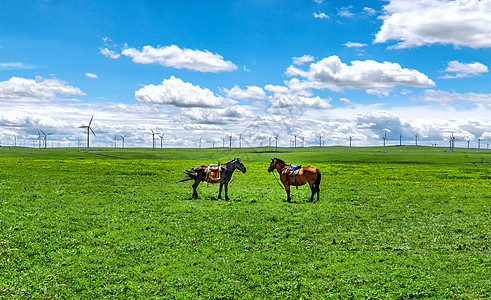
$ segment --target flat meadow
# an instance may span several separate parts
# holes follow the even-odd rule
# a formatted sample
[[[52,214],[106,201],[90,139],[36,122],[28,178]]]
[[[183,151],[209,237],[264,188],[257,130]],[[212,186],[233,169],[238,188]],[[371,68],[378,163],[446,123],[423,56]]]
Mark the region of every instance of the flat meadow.
[[[458,149],[452,153],[442,147],[388,147],[384,153],[380,147],[354,148],[340,147],[280,148],[278,153],[269,148],[225,149],[123,149],[96,148],[89,153],[74,148],[36,149],[1,147],[0,155],[0,298],[15,299],[362,299],[485,299],[491,297],[491,154],[490,150]],[[192,199],[191,182],[177,182],[184,178],[182,171],[198,165],[228,161],[240,156],[248,173],[235,173],[229,188],[230,201],[216,200],[218,185],[203,183],[198,187],[199,199]],[[287,203],[285,190],[279,185],[278,175],[266,172],[273,156],[291,163],[316,166],[322,173],[320,202],[309,203],[310,190],[306,185],[292,190],[293,203]]]

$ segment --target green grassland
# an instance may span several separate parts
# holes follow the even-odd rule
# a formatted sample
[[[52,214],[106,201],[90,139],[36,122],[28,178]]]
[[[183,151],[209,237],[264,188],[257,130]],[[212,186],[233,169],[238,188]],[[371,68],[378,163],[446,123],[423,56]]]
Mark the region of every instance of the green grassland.
[[[485,299],[491,297],[491,167],[490,150],[460,149],[450,152],[440,147],[394,147],[353,148],[341,147],[282,148],[276,153],[273,148],[226,149],[91,149],[90,153],[75,149],[45,149],[47,150],[0,147],[0,298],[15,299],[281,299]],[[230,201],[216,200],[219,186],[205,183],[198,188],[199,199],[192,199],[191,182],[178,183],[183,177],[182,170],[201,164],[225,162],[239,156],[247,168],[247,174],[235,173],[229,189]],[[290,163],[315,166],[322,171],[321,197],[318,203],[309,203],[310,189],[305,186],[292,190],[293,203],[285,203],[286,194],[278,182],[278,175],[266,172],[271,157],[279,157]]]

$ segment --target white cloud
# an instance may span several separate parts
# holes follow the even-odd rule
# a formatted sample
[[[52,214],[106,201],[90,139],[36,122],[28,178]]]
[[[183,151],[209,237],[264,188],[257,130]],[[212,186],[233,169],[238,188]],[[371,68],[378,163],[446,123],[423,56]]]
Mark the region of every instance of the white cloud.
[[[100,53],[107,57],[114,59],[118,59],[120,56],[121,55],[112,50],[110,50],[107,48],[100,48]]]
[[[355,15],[349,10],[353,9],[353,6],[351,5],[347,7],[338,8],[338,14],[339,16],[348,17],[352,17]]]
[[[52,78],[50,79],[45,79],[41,77],[36,77],[36,79],[29,79],[17,77],[13,77],[6,81],[0,82],[0,99],[16,99],[25,98],[48,99],[55,98],[57,94],[68,96],[69,95],[87,95],[78,88],[68,85],[67,82]]]
[[[300,57],[293,57],[293,64],[298,65],[302,65],[308,62],[314,61],[315,60],[313,56],[309,55],[304,55]]]
[[[157,104],[172,105],[179,107],[219,107],[230,103],[222,98],[216,96],[213,92],[206,88],[202,88],[191,83],[185,82],[178,78],[171,76],[170,78],[165,80],[159,85],[150,84],[136,91],[135,94],[136,99],[140,102]]]
[[[0,63],[0,70],[11,70],[28,69],[32,69],[36,67],[34,66],[20,62],[6,62],[4,63]]]
[[[291,65],[287,70],[285,74],[292,77],[297,76],[307,79],[303,82],[312,88],[319,89],[329,89],[335,91],[340,91],[345,88],[364,89],[368,90],[372,92],[385,89],[392,88],[396,86],[427,87],[433,86],[436,84],[424,74],[416,70],[403,68],[397,63],[386,62],[380,63],[372,60],[358,61],[352,61],[350,66],[344,63],[337,56],[333,55],[315,63],[310,64],[309,70],[305,71]]]
[[[144,64],[157,63],[169,67],[173,67],[179,69],[188,69],[203,72],[211,72],[232,71],[237,69],[237,66],[230,61],[225,61],[221,55],[215,54],[205,50],[205,51],[186,49],[182,49],[175,45],[170,46],[155,48],[151,46],[144,46],[142,50],[140,51],[134,48],[123,49],[122,54],[126,56],[132,57],[133,62]]]
[[[342,97],[341,99],[340,97],[340,101],[345,103],[348,104],[352,104],[353,103],[350,99]]]
[[[97,75],[93,73],[88,72],[84,74],[86,75],[85,76],[92,79],[97,79],[98,77]]]
[[[312,0],[318,4],[322,4],[324,1],[325,0]]]
[[[375,10],[372,8],[368,7],[364,7],[363,9],[365,12],[367,14],[371,16],[375,15],[377,13],[376,10]]]
[[[349,41],[343,45],[349,48],[358,48],[365,47],[368,45],[363,43],[352,42]]]
[[[224,91],[227,95],[227,97],[234,99],[265,99],[266,95],[264,91],[261,87],[253,86],[247,86],[247,90],[242,90],[239,86],[235,85],[232,89],[228,90],[229,89],[224,89]]]
[[[458,61],[454,60],[449,62],[447,67],[445,71],[448,72],[454,72],[455,75],[446,74],[443,78],[462,78],[466,77],[477,76],[483,73],[488,73],[488,67],[478,62],[470,63],[462,63]]]
[[[329,19],[329,16],[322,12],[318,13],[315,13],[314,11],[313,15],[315,18],[324,19]]]
[[[384,43],[390,40],[399,41],[395,48],[407,48],[421,46],[429,44],[447,44],[457,46],[465,46],[474,48],[491,47],[491,0],[457,0],[453,1],[441,0],[416,0],[412,1],[400,0],[392,0],[383,8],[386,14],[380,17],[384,22],[377,34],[374,43]]]
[[[320,97],[311,97],[312,93],[305,89],[305,86],[297,85],[298,81],[293,80],[293,82],[288,82],[289,86],[266,85],[264,89],[273,93],[273,95],[268,97],[268,99],[274,108],[304,108],[302,109],[311,108],[320,109],[329,108],[333,107],[330,104],[331,99],[324,99]]]
[[[425,90],[424,94],[416,99],[431,102],[449,103],[457,101],[478,102],[487,103],[491,103],[491,94],[483,94],[470,92],[468,93],[459,93],[437,90],[433,90],[429,89]]]

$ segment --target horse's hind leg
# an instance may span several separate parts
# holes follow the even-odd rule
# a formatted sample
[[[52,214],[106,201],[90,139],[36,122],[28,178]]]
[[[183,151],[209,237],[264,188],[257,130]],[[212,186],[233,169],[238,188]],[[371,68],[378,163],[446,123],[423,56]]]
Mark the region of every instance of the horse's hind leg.
[[[192,198],[193,198],[197,199],[198,197],[197,188],[200,182],[197,180],[195,180],[195,182],[192,187],[193,187],[193,193]]]

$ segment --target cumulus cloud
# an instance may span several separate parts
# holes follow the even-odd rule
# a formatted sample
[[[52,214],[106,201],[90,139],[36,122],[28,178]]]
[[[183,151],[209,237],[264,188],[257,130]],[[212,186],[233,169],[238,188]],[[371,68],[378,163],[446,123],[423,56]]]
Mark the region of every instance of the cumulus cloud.
[[[294,84],[290,86],[266,85],[264,89],[273,93],[273,95],[269,96],[268,99],[274,108],[306,108],[323,109],[332,107],[330,104],[331,99],[325,99],[317,96],[312,98],[312,94],[307,90]]]
[[[350,65],[343,63],[338,56],[333,55],[310,65],[308,70],[302,70],[292,65],[286,70],[286,75],[293,77],[300,77],[305,78],[304,83],[315,89],[329,89],[335,91],[340,91],[345,88],[361,89],[365,89],[372,92],[385,89],[392,88],[396,86],[427,87],[433,86],[436,84],[424,74],[416,70],[412,69],[402,68],[398,63],[386,62],[380,63],[372,60],[358,61],[352,61]]]
[[[16,99],[25,98],[48,99],[55,98],[57,94],[66,96],[71,95],[87,95],[78,88],[67,84],[69,83],[54,78],[48,79],[37,77],[34,79],[29,79],[17,77],[13,77],[6,81],[0,82],[0,99]]]
[[[374,43],[384,43],[391,40],[398,41],[394,48],[405,48],[416,47],[431,44],[444,44],[476,48],[491,47],[491,0],[457,0],[453,1],[441,0],[416,0],[412,1],[400,0],[391,0],[389,4],[383,7],[385,14],[380,17],[384,22],[377,34]]]
[[[315,60],[313,56],[309,55],[304,55],[300,57],[293,57],[293,64],[298,65],[302,65],[308,62],[311,62]]]
[[[216,96],[212,91],[182,80],[173,76],[168,79],[164,80],[161,84],[157,85],[150,84],[136,91],[135,96],[138,101],[144,103],[148,103],[169,105],[173,105],[179,107],[219,107],[230,103],[223,98]]]
[[[315,18],[324,19],[329,19],[329,16],[322,12],[318,13],[315,13],[314,11],[313,15]]]
[[[144,46],[142,50],[140,51],[134,48],[123,49],[122,54],[132,58],[133,62],[137,63],[146,64],[157,63],[169,67],[173,67],[179,69],[188,69],[203,72],[211,72],[232,71],[237,69],[237,66],[230,61],[225,61],[221,55],[212,53],[206,50],[202,51],[189,49],[182,49],[175,45],[156,48],[149,46]]]
[[[474,76],[477,76],[483,73],[488,73],[488,67],[478,62],[470,63],[462,63],[458,61],[454,60],[449,62],[447,67],[445,71],[455,73],[454,75],[447,74],[441,78],[462,78]]]
[[[98,77],[97,75],[93,73],[88,72],[84,74],[86,75],[85,76],[92,79],[97,79]]]
[[[247,86],[246,90],[241,89],[239,86],[235,85],[232,89],[228,90],[229,89],[223,89],[229,98],[241,100],[239,99],[265,99],[266,95],[264,91],[261,87],[253,86]]]
[[[117,53],[113,50],[109,50],[106,46],[105,48],[100,48],[100,53],[107,57],[114,59],[118,59],[120,56],[121,55]]]

